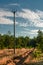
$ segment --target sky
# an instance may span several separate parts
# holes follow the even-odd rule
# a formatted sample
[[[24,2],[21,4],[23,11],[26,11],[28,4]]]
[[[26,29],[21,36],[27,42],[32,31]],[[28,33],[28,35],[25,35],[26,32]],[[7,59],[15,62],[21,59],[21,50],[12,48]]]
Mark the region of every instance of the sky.
[[[35,36],[37,36],[38,33],[37,33],[39,29],[43,32],[43,0],[0,0],[0,34],[7,34],[9,30],[13,36],[14,32],[14,16],[13,11],[16,11],[15,16],[15,33],[16,37],[21,36],[25,36],[23,37],[28,36],[32,38]]]

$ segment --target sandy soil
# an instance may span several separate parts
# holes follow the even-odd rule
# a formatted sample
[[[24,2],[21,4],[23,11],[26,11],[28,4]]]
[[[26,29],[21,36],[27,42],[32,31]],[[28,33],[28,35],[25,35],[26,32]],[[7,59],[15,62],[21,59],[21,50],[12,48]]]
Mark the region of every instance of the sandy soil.
[[[31,53],[32,53],[34,49],[33,48],[31,49],[27,49],[23,48],[21,49],[16,49],[15,51],[15,55],[14,53],[14,49],[6,49],[0,50],[0,65],[4,65],[2,64],[6,65],[4,64],[9,65],[21,65],[25,63],[28,63],[32,61],[32,58]]]

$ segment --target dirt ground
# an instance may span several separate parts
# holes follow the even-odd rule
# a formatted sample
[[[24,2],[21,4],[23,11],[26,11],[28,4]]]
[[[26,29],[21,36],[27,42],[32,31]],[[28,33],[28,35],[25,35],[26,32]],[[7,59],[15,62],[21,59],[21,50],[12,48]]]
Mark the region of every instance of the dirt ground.
[[[25,64],[27,65],[27,63],[35,62],[35,60],[33,60],[32,55],[33,50],[34,52],[34,48],[28,49],[23,48],[21,49],[15,49],[15,55],[14,53],[14,49],[6,49],[0,50],[0,65],[24,65],[22,64],[26,65]]]

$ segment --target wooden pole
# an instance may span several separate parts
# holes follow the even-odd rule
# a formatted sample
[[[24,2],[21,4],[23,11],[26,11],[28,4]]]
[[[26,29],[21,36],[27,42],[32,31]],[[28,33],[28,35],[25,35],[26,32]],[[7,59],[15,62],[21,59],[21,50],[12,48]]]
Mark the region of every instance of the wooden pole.
[[[14,16],[14,53],[15,55],[15,50],[16,46],[15,41],[15,15],[16,11],[13,12]]]

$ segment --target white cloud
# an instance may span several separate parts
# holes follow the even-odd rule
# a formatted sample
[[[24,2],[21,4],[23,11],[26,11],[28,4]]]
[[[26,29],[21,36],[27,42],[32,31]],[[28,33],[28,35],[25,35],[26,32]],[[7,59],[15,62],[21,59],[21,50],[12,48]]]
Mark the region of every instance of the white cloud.
[[[38,30],[30,30],[30,34],[37,34]]]
[[[13,13],[9,11],[0,10],[0,24],[13,24],[14,23],[13,20],[12,20],[9,18],[6,17],[13,17]],[[15,23],[18,24],[18,22]]]
[[[28,9],[21,9],[25,12],[19,12],[17,13],[17,17],[21,17],[28,20],[28,23],[30,21],[32,23],[28,24],[32,26],[33,25],[37,27],[43,27],[43,11],[38,10],[35,12],[36,11],[32,11]],[[27,24],[27,26],[28,26],[28,25]]]
[[[20,5],[17,3],[12,3],[8,5],[12,5],[15,6],[13,5],[18,6]]]
[[[28,25],[28,23],[19,23],[19,26],[27,27]]]
[[[21,36],[23,33],[24,36],[28,36],[32,38],[35,36],[37,36],[38,32],[38,28],[37,30],[32,30],[26,29],[23,31],[21,31]],[[43,30],[41,30],[42,31],[43,33]]]
[[[40,18],[43,18],[43,11],[37,10],[36,10],[39,17],[40,15]]]
[[[25,31],[20,32],[22,33],[31,34],[37,34],[38,30],[29,30]]]
[[[0,17],[5,16],[13,17],[13,13],[9,11],[1,10],[0,11]]]
[[[0,24],[13,24],[13,21],[12,20],[1,17],[0,18]]]
[[[42,23],[40,22],[36,24],[36,27],[43,27],[43,21]]]
[[[28,36],[32,38],[35,36],[37,36],[38,32],[37,34],[38,30],[26,30],[28,31],[24,30],[26,31],[21,31],[21,35]]]

